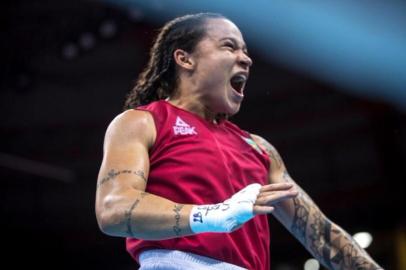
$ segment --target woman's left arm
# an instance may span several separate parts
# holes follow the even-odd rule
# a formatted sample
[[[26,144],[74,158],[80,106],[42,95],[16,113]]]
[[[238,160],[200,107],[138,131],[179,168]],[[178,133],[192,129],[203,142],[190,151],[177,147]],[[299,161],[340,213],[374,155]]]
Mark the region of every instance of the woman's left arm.
[[[270,184],[281,183],[285,182],[292,183],[298,191],[299,195],[292,199],[282,201],[272,205],[275,209],[272,213],[305,247],[317,260],[329,269],[359,269],[363,270],[382,269],[368,254],[365,250],[361,248],[351,236],[340,227],[327,218],[313,201],[296,183],[289,175],[282,159],[277,151],[269,142],[258,136],[252,135],[257,144],[267,153],[271,161],[269,178]],[[269,205],[269,201],[266,192],[262,192],[255,203],[258,205]]]

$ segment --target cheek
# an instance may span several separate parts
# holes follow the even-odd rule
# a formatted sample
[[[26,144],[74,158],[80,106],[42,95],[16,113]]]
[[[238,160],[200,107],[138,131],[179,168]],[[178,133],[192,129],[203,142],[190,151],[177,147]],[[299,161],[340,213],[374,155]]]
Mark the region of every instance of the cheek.
[[[224,70],[224,68],[228,68],[232,67],[233,63],[233,62],[228,52],[225,52],[221,51],[221,52],[206,54],[201,60],[204,64],[204,66],[209,67],[214,73],[214,70]]]
[[[228,82],[230,78],[230,76],[232,69],[232,64],[223,57],[224,58],[221,58],[213,59],[210,69],[210,72],[213,80],[215,77],[217,81],[221,81]]]
[[[208,84],[212,85],[216,84],[223,83],[228,80],[229,80],[229,70],[227,65],[225,65],[223,61],[217,61],[220,59],[206,59],[204,63],[201,63],[200,69],[199,71],[202,77],[200,78],[202,79]]]

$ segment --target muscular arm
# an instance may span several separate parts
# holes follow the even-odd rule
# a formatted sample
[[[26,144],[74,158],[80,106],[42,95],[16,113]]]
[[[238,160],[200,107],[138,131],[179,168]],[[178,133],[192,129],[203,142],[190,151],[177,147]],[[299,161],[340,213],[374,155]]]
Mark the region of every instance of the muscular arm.
[[[261,137],[253,135],[254,140],[267,152],[271,160],[271,165],[269,178],[271,183],[281,183],[285,182],[292,183],[299,192],[298,196],[292,199],[281,201],[274,205],[275,209],[273,213],[276,218],[304,245],[309,252],[325,266],[331,269],[364,269],[362,270],[382,269],[355,241],[350,235],[341,228],[326,217],[312,200],[295,182],[288,173],[281,157],[274,147]]]
[[[108,127],[105,138],[103,159],[98,178],[96,197],[96,214],[99,226],[108,235],[124,237],[134,237],[139,239],[160,240],[191,235],[197,233],[210,232],[229,233],[239,228],[256,214],[267,214],[273,211],[274,207],[264,206],[253,206],[262,189],[259,184],[252,184],[247,186],[222,203],[205,205],[180,204],[162,197],[151,194],[145,192],[149,171],[149,150],[155,141],[156,133],[154,122],[150,114],[143,111],[129,110],[116,117]],[[280,201],[297,195],[286,191],[291,185],[284,184],[266,185],[265,190],[273,193],[272,202]]]
[[[116,117],[108,127],[105,138],[103,159],[98,178],[96,196],[96,216],[101,230],[108,235],[124,237],[135,237],[141,239],[157,240],[178,237],[192,234],[189,224],[189,217],[192,205],[179,204],[161,197],[145,192],[149,171],[149,159],[148,150],[152,145],[155,139],[156,133],[152,117],[148,112],[129,110]]]

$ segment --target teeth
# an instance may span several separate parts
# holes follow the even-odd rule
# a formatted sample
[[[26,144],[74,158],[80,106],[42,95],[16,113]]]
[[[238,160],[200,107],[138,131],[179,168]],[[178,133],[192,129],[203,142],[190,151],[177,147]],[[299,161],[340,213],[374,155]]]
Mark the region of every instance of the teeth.
[[[233,76],[231,79],[231,85],[237,92],[241,93],[245,83],[247,79],[247,77],[246,76],[242,74],[240,74]]]
[[[235,82],[245,82],[247,79],[245,75],[239,74],[240,75],[236,75],[232,77],[232,81]]]

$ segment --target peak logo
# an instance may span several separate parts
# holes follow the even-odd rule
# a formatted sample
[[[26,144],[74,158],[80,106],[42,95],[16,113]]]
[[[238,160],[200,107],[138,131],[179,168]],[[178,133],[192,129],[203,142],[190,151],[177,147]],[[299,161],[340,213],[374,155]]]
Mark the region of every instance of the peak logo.
[[[183,120],[178,116],[176,119],[175,125],[173,126],[173,130],[175,135],[195,135],[198,133],[195,131],[195,127],[192,127]]]

